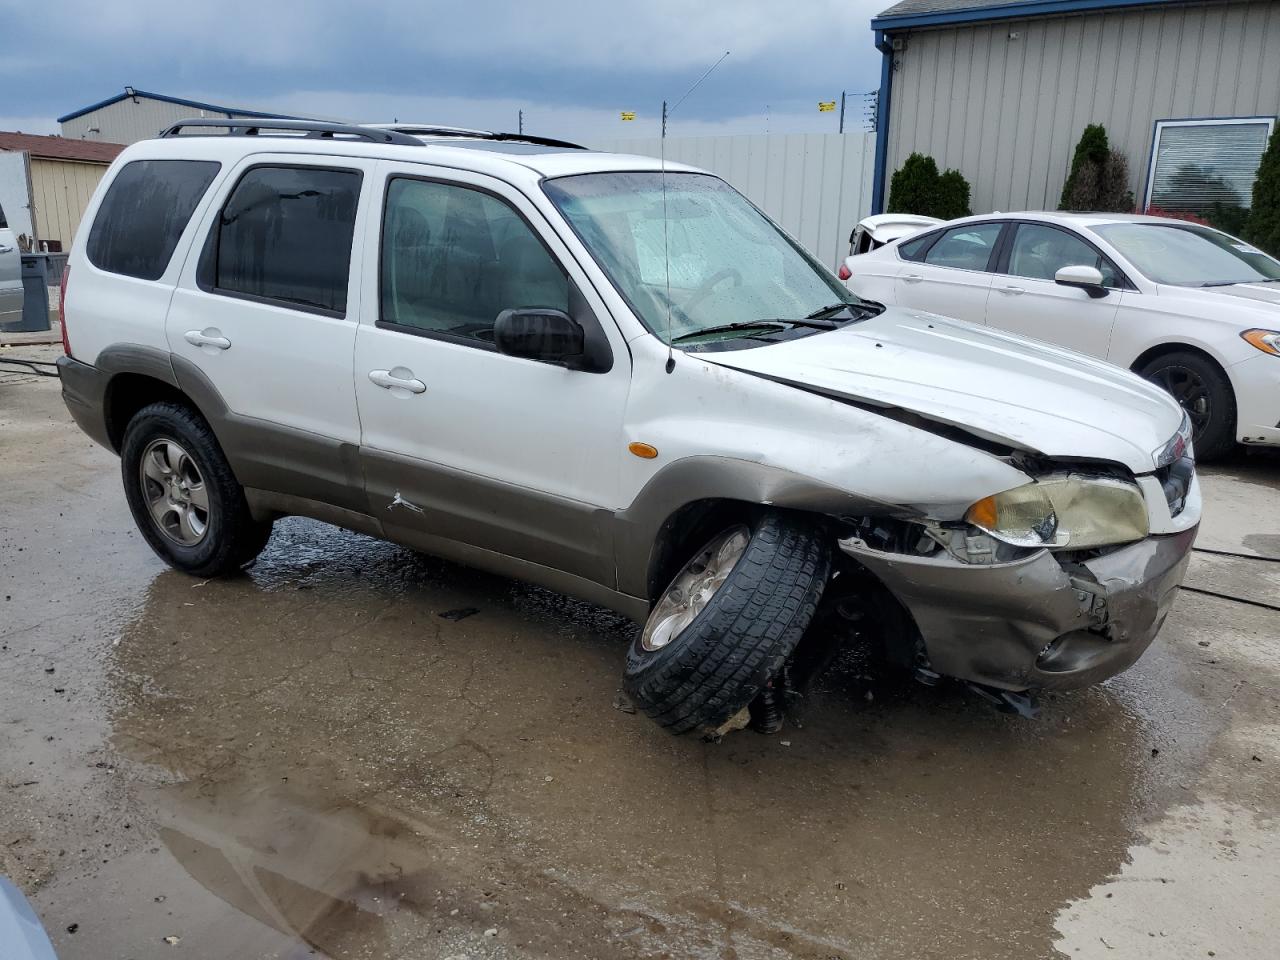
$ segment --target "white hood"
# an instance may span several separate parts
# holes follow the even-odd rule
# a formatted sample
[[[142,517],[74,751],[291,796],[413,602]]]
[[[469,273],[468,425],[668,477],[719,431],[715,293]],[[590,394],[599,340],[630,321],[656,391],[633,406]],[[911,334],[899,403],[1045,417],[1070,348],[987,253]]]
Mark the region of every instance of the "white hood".
[[[1065,350],[936,315],[890,307],[878,316],[828,332],[751,349],[700,354],[700,359],[830,394],[910,411],[1055,458],[1119,461],[1139,475],[1154,470],[1153,454],[1177,432],[1184,414],[1169,395],[1126,370]]]
[[[1159,296],[1181,296],[1193,300],[1204,300],[1220,304],[1224,303],[1259,308],[1269,314],[1272,323],[1280,322],[1280,282],[1235,284],[1227,286],[1200,288],[1193,288],[1164,285],[1159,288]]]

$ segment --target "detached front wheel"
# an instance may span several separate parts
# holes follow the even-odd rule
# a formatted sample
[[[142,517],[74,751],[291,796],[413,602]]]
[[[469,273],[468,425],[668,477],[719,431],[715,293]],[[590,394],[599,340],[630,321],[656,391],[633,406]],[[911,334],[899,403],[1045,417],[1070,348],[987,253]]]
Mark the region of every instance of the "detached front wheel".
[[[624,684],[633,701],[658,723],[675,733],[716,729],[752,702],[795,648],[813,617],[830,572],[830,549],[826,537],[815,523],[770,512],[753,524],[741,523],[728,526],[694,552],[659,598],[640,636],[634,641],[627,656]]]

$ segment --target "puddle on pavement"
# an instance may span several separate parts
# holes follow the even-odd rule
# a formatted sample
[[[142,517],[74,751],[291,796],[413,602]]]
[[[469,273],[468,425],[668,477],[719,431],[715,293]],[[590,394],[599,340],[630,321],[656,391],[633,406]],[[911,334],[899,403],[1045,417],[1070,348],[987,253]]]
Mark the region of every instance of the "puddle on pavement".
[[[165,853],[203,888],[244,915],[331,957],[446,956],[479,944],[498,955],[778,957],[1051,956],[1055,910],[1120,868],[1137,818],[1164,803],[1204,753],[1214,729],[1176,657],[1157,648],[1132,671],[1103,687],[1047,699],[1038,722],[1000,715],[953,688],[926,689],[845,663],[826,680],[803,711],[804,724],[770,738],[742,732],[715,746],[671,737],[642,717],[612,709],[630,625],[602,610],[311,522],[288,520],[248,578],[202,583],[169,571],[157,576],[114,650],[114,746],[155,784],[137,793],[143,815],[158,825]],[[468,606],[480,613],[451,622],[438,614]]]

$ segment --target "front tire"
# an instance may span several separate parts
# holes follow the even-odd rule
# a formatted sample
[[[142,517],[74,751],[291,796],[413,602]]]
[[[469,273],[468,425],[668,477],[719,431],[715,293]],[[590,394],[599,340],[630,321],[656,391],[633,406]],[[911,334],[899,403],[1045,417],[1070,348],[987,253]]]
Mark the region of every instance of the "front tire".
[[[273,524],[252,519],[244,494],[207,423],[189,407],[163,401],[143,408],[128,423],[121,449],[122,477],[127,500],[139,530],[157,555],[172,567],[195,576],[212,577],[235,573],[259,554],[269,538]]]
[[[717,729],[753,701],[795,648],[811,621],[830,573],[830,550],[828,539],[815,523],[769,512],[753,524],[736,524],[721,531],[691,557],[660,597],[644,629],[628,651],[623,684],[633,701],[659,724],[674,733]]]
[[[1205,461],[1219,458],[1231,452],[1235,444],[1237,411],[1233,388],[1224,371],[1211,359],[1192,351],[1178,351],[1162,355],[1145,364],[1138,372],[1141,376],[1166,390],[1189,415],[1194,429],[1194,442],[1197,458]]]

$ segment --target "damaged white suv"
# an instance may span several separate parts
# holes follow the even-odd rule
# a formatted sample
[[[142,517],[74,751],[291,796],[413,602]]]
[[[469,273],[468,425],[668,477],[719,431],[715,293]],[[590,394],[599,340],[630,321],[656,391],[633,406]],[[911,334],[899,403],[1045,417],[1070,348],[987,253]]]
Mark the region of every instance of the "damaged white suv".
[[[1130,666],[1160,629],[1184,571],[1201,512],[1187,421],[1173,399],[1133,374],[1091,359],[938,316],[861,301],[724,181],[687,167],[588,151],[558,141],[428,127],[371,128],[292,122],[193,121],[125,150],[98,187],[71,255],[64,294],[67,356],[59,361],[66,404],[88,434],[120,454],[125,493],[142,534],[167,563],[199,576],[235,573],[265,547],[275,517],[304,514],[601,603],[643,623],[625,664],[628,691],[653,718],[675,732],[714,728],[771,698],[796,657],[834,643],[817,611],[860,605],[891,655],[924,679],[955,676],[991,693],[1088,685]]]

